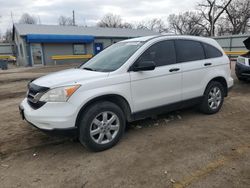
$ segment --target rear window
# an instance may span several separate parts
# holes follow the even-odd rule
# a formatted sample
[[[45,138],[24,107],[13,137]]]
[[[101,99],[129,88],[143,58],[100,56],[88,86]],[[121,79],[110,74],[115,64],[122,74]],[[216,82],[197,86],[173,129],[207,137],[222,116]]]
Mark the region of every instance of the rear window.
[[[196,41],[188,40],[176,40],[177,59],[178,62],[184,62],[200,60],[205,59],[205,55],[204,50],[200,42]]]
[[[216,48],[208,44],[204,43],[203,44],[206,55],[206,58],[214,58],[223,56],[222,52]]]

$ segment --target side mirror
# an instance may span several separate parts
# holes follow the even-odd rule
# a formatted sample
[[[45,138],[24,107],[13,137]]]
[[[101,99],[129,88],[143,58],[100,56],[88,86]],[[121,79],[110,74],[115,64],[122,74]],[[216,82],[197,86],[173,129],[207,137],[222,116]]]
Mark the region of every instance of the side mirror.
[[[154,70],[156,66],[154,62],[155,61],[142,61],[140,62],[139,62],[132,66],[130,70],[135,72],[142,71],[147,71]]]

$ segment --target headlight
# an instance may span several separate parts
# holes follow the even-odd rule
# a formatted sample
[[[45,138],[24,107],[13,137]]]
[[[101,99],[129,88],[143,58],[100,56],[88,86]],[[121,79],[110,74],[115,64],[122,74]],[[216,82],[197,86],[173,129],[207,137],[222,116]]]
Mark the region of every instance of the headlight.
[[[80,86],[81,85],[74,85],[72,86],[68,86],[56,88],[52,89],[48,91],[44,94],[43,94],[39,100],[39,101],[46,102],[66,102]]]
[[[245,58],[239,57],[237,60],[238,63],[245,64],[246,61]]]

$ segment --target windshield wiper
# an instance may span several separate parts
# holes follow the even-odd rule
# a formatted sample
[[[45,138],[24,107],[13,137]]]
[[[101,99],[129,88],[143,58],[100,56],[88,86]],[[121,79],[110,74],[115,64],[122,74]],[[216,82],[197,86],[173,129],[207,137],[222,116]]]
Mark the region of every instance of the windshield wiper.
[[[97,71],[93,69],[88,67],[84,67],[83,69],[91,71]]]

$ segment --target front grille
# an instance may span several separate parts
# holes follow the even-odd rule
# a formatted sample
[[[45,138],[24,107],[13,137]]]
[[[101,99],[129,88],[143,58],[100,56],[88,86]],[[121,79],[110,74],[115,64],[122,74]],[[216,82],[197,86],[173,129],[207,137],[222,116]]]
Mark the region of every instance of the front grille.
[[[28,93],[27,95],[28,103],[33,109],[37,109],[43,106],[46,102],[42,102],[37,100],[37,96],[41,95],[50,89],[48,87],[44,87],[36,85],[31,82],[28,85]]]

